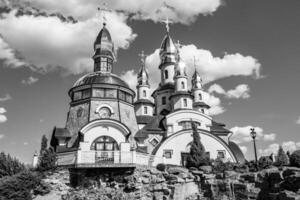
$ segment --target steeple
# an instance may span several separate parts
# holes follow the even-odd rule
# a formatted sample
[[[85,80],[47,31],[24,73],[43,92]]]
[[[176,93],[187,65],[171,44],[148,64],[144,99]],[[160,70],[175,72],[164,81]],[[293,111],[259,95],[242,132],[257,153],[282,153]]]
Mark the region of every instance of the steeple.
[[[180,50],[181,46],[179,42],[180,41],[177,41],[176,46],[177,51],[176,56],[175,73],[174,79],[175,83],[175,90],[176,92],[181,91],[188,91],[187,84],[188,76],[187,78],[186,68],[186,64],[181,60],[180,55]]]
[[[146,115],[150,116],[153,115],[153,111],[154,105],[149,99],[150,99],[150,87],[148,73],[146,69],[145,62],[146,54],[145,56],[144,51],[142,51],[139,55],[141,59],[141,67],[138,74],[137,79],[138,79],[137,83],[137,100],[135,103],[136,116],[142,116]]]
[[[105,15],[104,11],[110,11],[106,8],[98,8],[98,10],[103,11],[103,26],[96,39],[94,43],[94,52],[95,52],[93,57],[94,61],[94,72],[99,71],[103,73],[110,73],[112,72],[113,64],[114,60],[115,62],[115,57],[114,46],[110,33],[106,27],[106,23],[107,24]]]
[[[204,114],[208,114],[208,109],[211,107],[207,104],[208,94],[203,90],[202,79],[199,73],[196,69],[195,63],[195,59],[194,58],[194,63],[195,71],[192,77],[192,92],[194,97],[194,101],[193,105],[194,109],[199,111],[203,113]]]

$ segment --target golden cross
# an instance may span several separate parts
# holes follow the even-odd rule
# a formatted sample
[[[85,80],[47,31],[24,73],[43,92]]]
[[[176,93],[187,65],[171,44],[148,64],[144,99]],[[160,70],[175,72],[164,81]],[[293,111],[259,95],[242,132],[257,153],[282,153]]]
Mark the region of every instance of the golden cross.
[[[109,9],[108,10],[107,3],[106,2],[102,3],[103,6],[102,7],[98,7],[98,11],[99,11],[101,15],[102,12],[103,24],[106,25],[106,20],[107,22],[106,16],[106,12],[110,12],[113,10]]]
[[[169,28],[169,24],[172,24],[173,22],[169,20],[169,18],[167,16],[165,20],[162,20],[162,23],[165,23],[166,25],[167,32],[169,32],[170,26]]]
[[[145,56],[143,49],[140,54],[137,55],[141,58],[142,63],[145,64],[146,54]]]

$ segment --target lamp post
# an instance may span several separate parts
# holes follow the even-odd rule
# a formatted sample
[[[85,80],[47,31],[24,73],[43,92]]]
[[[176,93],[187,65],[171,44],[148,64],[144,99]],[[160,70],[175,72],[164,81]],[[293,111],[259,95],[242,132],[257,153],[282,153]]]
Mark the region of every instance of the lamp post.
[[[250,132],[251,130],[250,134],[253,140],[254,150],[255,156],[255,160],[256,170],[258,170],[258,165],[257,167],[258,163],[257,159],[256,144],[255,140],[256,136],[256,133],[254,128],[250,128]]]

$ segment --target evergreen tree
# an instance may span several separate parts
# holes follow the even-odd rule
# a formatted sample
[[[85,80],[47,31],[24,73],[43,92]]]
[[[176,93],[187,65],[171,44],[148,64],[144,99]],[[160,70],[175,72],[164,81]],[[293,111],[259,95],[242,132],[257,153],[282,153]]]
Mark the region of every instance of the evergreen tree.
[[[41,156],[40,157],[39,162],[37,168],[38,171],[42,171],[53,170],[56,168],[56,162],[57,160],[55,151],[51,148],[47,148],[49,149],[44,150]]]
[[[203,145],[200,140],[200,136],[198,132],[196,124],[193,122],[191,122],[192,126],[193,134],[193,141],[191,145],[190,152],[187,158],[186,166],[187,168],[191,167],[195,167],[198,168],[199,166],[206,165],[209,163],[209,159],[206,154],[205,149]]]
[[[46,149],[47,149],[48,145],[47,146],[48,141],[47,137],[44,135],[43,134],[41,141],[41,145],[40,154],[41,156]]]
[[[11,176],[20,172],[26,169],[25,168],[25,167],[23,163],[22,163],[17,159],[12,157],[8,154],[6,154],[3,152],[1,152],[0,155],[0,178],[4,177],[5,176]]]
[[[283,146],[280,146],[277,154],[277,158],[275,164],[277,166],[281,166],[288,165],[289,163],[289,159],[285,152],[284,151],[282,147]]]

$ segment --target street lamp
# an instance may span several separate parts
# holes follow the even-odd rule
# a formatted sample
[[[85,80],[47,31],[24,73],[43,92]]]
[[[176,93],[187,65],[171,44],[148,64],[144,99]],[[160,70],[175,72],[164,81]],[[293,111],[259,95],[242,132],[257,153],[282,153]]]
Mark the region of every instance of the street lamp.
[[[253,140],[254,150],[255,156],[255,160],[256,170],[258,170],[258,166],[257,165],[258,163],[257,158],[256,145],[255,141],[256,135],[255,129],[254,128],[250,128],[250,132],[251,130],[250,134]]]

